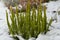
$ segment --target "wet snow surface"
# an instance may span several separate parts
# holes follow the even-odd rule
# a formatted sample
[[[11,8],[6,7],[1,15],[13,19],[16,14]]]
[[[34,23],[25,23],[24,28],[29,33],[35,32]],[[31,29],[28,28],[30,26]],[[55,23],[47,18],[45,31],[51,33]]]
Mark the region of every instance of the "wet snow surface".
[[[44,3],[44,5],[46,5],[47,6],[47,18],[48,18],[48,22],[50,19],[52,17],[54,21],[53,21],[53,23],[52,23],[51,27],[49,29],[50,29],[50,31],[48,31],[46,35],[40,34],[38,35],[38,38],[36,40],[60,40],[60,19],[59,18],[60,16],[58,15],[58,11],[60,11],[60,1],[57,1],[55,2],[55,1],[50,1],[49,3]],[[6,23],[6,10],[8,10],[9,13],[9,11],[6,6],[6,8],[3,2],[0,2],[0,40],[13,40],[13,38],[10,37],[10,35],[8,34],[9,31],[8,31],[7,23]],[[30,38],[29,40],[35,40],[35,38]],[[21,36],[18,36],[18,38],[20,38],[21,40],[23,40],[21,37]],[[56,19],[58,19],[56,20]],[[56,22],[57,21],[57,22]]]

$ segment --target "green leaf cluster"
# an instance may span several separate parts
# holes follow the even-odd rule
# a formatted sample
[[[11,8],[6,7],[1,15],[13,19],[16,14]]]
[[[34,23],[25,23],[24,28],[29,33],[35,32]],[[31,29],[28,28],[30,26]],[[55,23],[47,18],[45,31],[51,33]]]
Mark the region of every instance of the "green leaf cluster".
[[[13,12],[12,7],[10,7],[11,15],[10,14],[11,23],[9,23],[8,16],[8,14],[6,10],[6,15],[7,23],[9,30],[10,34],[14,35],[12,36],[17,35],[21,35],[24,39],[28,39],[32,37],[38,38],[37,37],[40,33],[47,34],[45,33],[49,30],[49,26],[50,26],[52,22],[52,18],[48,24],[47,20],[46,11],[46,7],[44,5],[44,10],[42,14],[42,8],[41,1],[39,6],[36,13],[36,10],[33,6],[32,11],[31,13],[30,6],[30,1],[28,1],[26,8],[27,6],[26,11],[25,13],[21,13],[21,11],[19,14],[17,7],[16,8],[16,13]],[[44,14],[44,15],[43,16],[43,14]]]

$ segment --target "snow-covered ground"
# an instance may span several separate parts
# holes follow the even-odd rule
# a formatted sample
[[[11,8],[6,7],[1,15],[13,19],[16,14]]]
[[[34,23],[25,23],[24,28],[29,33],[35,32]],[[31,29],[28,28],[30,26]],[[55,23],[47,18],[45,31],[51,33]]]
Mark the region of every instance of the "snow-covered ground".
[[[48,31],[46,35],[40,34],[39,34],[37,39],[35,40],[60,40],[60,23],[59,19],[60,21],[59,17],[60,17],[58,14],[58,11],[60,11],[60,1],[55,1],[57,2],[53,1],[48,2],[50,3],[45,3],[43,4],[47,6],[47,16],[48,20],[52,17],[54,21],[53,22],[50,28],[49,27],[50,31]],[[8,33],[9,32],[8,29],[6,21],[6,11],[7,9],[8,11],[9,13],[9,10],[7,8],[7,6],[6,8],[3,2],[0,2],[0,40],[13,40],[13,37],[12,39]],[[28,40],[34,39],[36,38],[31,38]],[[20,36],[21,40],[23,39],[21,38]],[[57,18],[57,23],[56,21]],[[57,12],[54,12],[55,11]]]
[[[5,8],[5,4],[4,6],[3,2],[0,2],[0,40],[14,40],[9,36],[8,31],[8,29],[6,21],[6,10],[8,10],[6,6]]]

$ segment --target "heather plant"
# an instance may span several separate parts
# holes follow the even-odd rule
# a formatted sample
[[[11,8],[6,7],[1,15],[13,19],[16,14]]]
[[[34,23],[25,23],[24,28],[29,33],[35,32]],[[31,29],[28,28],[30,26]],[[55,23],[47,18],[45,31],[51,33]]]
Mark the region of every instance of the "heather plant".
[[[14,36],[14,35],[19,35],[22,36],[24,39],[28,40],[29,38],[34,37],[37,38],[37,37],[40,33],[46,34],[49,29],[49,27],[51,25],[52,22],[52,19],[49,22],[47,22],[47,17],[46,17],[46,7],[44,6],[44,10],[42,14],[42,5],[41,5],[41,1],[40,1],[40,4],[39,7],[38,6],[37,13],[36,13],[36,9],[33,7],[32,10],[30,10],[30,1],[28,1],[27,6],[26,6],[27,8],[26,8],[26,12],[25,13],[22,13],[20,12],[19,14],[17,7],[16,7],[16,13],[13,12],[12,7],[10,7],[10,12],[11,12],[10,19],[11,19],[11,23],[9,22],[8,15],[7,11],[6,11],[6,19],[7,19],[7,24],[9,29],[9,32],[11,35]],[[32,12],[31,12],[32,11]]]

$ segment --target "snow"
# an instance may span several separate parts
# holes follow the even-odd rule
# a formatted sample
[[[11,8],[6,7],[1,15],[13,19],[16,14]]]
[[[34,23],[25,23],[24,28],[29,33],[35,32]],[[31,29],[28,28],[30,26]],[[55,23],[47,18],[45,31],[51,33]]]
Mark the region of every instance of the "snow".
[[[0,4],[0,8],[5,7],[4,3],[1,1]]]
[[[4,6],[3,2],[0,2],[0,40],[12,40],[14,39],[10,37],[8,33],[8,29],[6,21],[6,10],[8,10],[6,6],[5,8],[5,4]]]
[[[54,21],[52,23],[50,28],[48,29],[51,30],[47,32],[46,35],[42,34],[39,34],[36,40],[60,40],[60,15],[58,15],[58,11],[60,11],[60,1],[51,1],[48,3],[44,3],[45,6],[46,4],[47,10],[47,15],[48,21],[49,21],[51,17],[52,17]],[[0,40],[13,40],[13,38],[9,35],[8,31],[9,33],[7,24],[6,21],[6,10],[7,10],[9,14],[9,9],[5,6],[3,2],[0,2]],[[19,39],[20,40],[24,40],[22,37],[17,35],[17,36]],[[31,37],[33,38],[28,39],[31,40],[35,40],[35,38]],[[54,12],[55,11],[57,12]]]
[[[33,37],[28,40],[35,40],[37,39]]]
[[[46,33],[48,34],[44,35],[40,34],[36,40],[60,40],[59,36],[60,38],[60,29],[54,29],[52,30]]]

